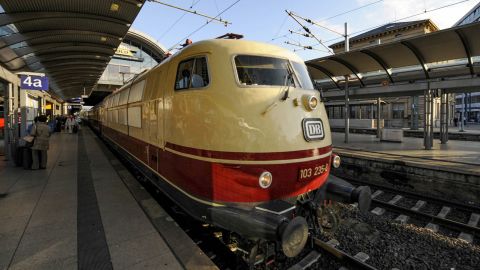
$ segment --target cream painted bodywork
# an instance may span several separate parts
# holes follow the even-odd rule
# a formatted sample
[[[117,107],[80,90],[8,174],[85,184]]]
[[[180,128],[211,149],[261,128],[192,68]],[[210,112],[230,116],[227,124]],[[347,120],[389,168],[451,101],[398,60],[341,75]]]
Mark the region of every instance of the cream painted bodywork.
[[[209,40],[192,44],[148,72],[138,77],[136,81],[147,80],[142,102],[138,104],[128,104],[128,107],[142,105],[142,128],[123,126],[116,123],[105,123],[110,127],[164,149],[167,142],[192,148],[218,151],[255,153],[264,152],[283,152],[319,148],[331,145],[330,128],[323,102],[314,111],[308,111],[301,101],[303,95],[314,95],[320,100],[318,91],[290,87],[288,100],[280,101],[287,87],[243,86],[238,83],[234,61],[235,55],[256,55],[283,58],[298,62],[304,61],[288,50],[267,44],[240,40]],[[210,81],[209,85],[203,88],[174,91],[176,72],[180,62],[193,56],[206,56]],[[302,122],[303,118],[322,118],[325,136],[323,140],[308,142],[303,138]],[[293,101],[298,98],[298,107]],[[125,108],[125,104],[117,108]]]

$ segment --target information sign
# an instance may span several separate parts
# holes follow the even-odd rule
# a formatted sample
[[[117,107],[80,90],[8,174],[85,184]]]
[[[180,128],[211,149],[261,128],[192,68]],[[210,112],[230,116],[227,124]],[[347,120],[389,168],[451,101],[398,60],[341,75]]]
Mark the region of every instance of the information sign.
[[[44,77],[40,76],[26,75],[22,75],[20,76],[21,84],[21,89],[47,91],[49,87],[48,79],[45,75]]]

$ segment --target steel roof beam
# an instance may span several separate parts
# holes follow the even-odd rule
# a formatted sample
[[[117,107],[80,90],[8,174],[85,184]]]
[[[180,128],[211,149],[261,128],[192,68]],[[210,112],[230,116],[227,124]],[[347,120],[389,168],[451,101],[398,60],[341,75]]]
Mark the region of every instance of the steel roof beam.
[[[95,54],[89,55],[81,54],[83,55],[72,55],[69,54],[65,55],[56,57],[52,57],[48,59],[43,59],[34,58],[36,59],[27,63],[23,66],[15,69],[10,69],[13,71],[18,71],[23,69],[28,66],[36,65],[40,64],[42,67],[32,69],[35,71],[42,69],[48,69],[51,65],[49,64],[54,63],[54,65],[68,65],[72,63],[80,62],[87,63],[92,63],[92,65],[99,65],[100,62],[106,66],[111,59],[109,57],[99,56],[101,57],[96,59]],[[71,62],[67,63],[63,60],[68,59]],[[73,60],[84,60],[82,61],[71,61]]]
[[[107,66],[107,65],[108,64],[103,61],[99,61],[95,62],[91,61],[72,61],[66,62],[62,61],[58,63],[50,64],[46,63],[46,68],[53,68],[53,70],[58,69],[56,68],[62,69],[60,68],[65,68],[65,66],[69,67],[82,66],[86,65],[87,66],[92,66],[99,67],[99,68]]]
[[[380,56],[373,52],[367,49],[359,51],[367,55],[379,64],[383,69],[386,73],[391,83],[394,83],[394,81],[391,75],[390,68],[384,60]]]
[[[70,71],[51,73],[45,73],[50,77],[56,79],[60,78],[65,75],[69,75],[72,77],[87,75],[99,76],[98,75],[98,70],[97,73],[92,72],[92,70],[78,70],[78,72],[73,70],[68,70]]]
[[[86,65],[80,66],[76,65],[78,66],[60,67],[54,68],[50,68],[44,73],[52,74],[63,71],[76,70],[92,70],[103,71],[104,69],[104,67],[96,66],[88,66]]]
[[[41,62],[42,65],[46,65],[46,63],[54,61],[64,59],[62,60],[69,59],[84,59],[101,60],[110,61],[110,55],[104,54],[105,53],[91,52],[75,52],[71,51],[73,52],[66,52],[68,53],[63,52],[62,54],[56,53],[43,54],[42,57],[34,57],[37,59],[26,63],[30,65],[37,62]],[[38,59],[44,57],[46,56],[48,57],[48,59]],[[51,55],[53,56],[51,58],[47,56]],[[96,57],[96,56],[100,56],[101,57]]]
[[[60,19],[81,19],[112,23],[127,28],[129,28],[132,24],[126,21],[115,18],[90,14],[70,12],[19,12],[17,13],[0,13],[0,26],[4,26],[10,24],[15,24],[30,21],[37,20]]]
[[[306,63],[306,65],[310,67],[318,70],[326,75],[337,87],[337,88],[341,89],[339,85],[337,80],[329,70],[319,65],[311,63]]]
[[[362,87],[366,86],[365,85],[361,77],[357,68],[355,67],[350,63],[340,58],[336,57],[332,57],[328,60],[331,60],[341,64],[351,71],[357,78],[359,81]]]
[[[70,74],[68,77],[63,77],[57,80],[55,80],[55,83],[60,86],[61,84],[62,86],[62,82],[69,82],[83,84],[88,82],[89,83],[93,83],[97,82],[99,78],[95,77],[85,76],[81,76],[73,78],[72,77]]]
[[[464,33],[459,29],[456,29],[455,32],[461,41],[463,45],[468,63],[471,75],[473,76],[475,75],[474,68],[472,60],[472,56],[471,51],[468,40]]]
[[[406,41],[399,42],[409,49],[415,56],[419,62],[424,72],[425,76],[426,80],[430,79],[429,72],[427,68],[425,59],[421,52],[411,43],[407,41]]]
[[[47,55],[53,53],[57,53],[56,51],[63,48],[71,48],[80,49],[79,47],[91,49],[83,52],[89,52],[107,55],[111,55],[109,51],[113,51],[113,47],[103,45],[103,46],[97,45],[99,46],[93,46],[77,45],[79,46],[71,45],[74,43],[64,43],[63,44],[71,44],[67,46],[54,46],[59,45],[63,43],[55,43],[52,44],[48,44],[48,46],[41,46],[44,48],[38,49],[34,47],[36,46],[21,48],[23,49],[18,49],[14,50],[18,56],[16,57],[4,62],[4,63],[8,63],[16,59],[22,58],[26,59],[33,56],[39,57],[41,55]],[[23,57],[30,54],[35,54],[35,55]],[[68,51],[61,51],[57,51],[61,53]],[[69,51],[72,52],[81,52],[79,51]]]
[[[5,36],[1,36],[0,39],[4,44],[0,45],[0,49],[10,46],[18,44],[22,42],[26,42],[44,38],[60,36],[76,35],[85,36],[94,36],[110,38],[111,39],[120,41],[124,38],[114,34],[91,31],[80,30],[67,29],[63,30],[36,31],[20,33],[16,33]]]

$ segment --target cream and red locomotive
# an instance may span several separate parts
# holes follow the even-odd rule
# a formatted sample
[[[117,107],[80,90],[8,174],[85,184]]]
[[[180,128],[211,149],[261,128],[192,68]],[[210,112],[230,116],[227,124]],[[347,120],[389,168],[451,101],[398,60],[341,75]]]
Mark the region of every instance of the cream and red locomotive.
[[[154,68],[137,76],[94,108],[88,114],[89,121],[105,138],[133,160],[165,194],[192,216],[256,242],[263,240],[275,242],[287,257],[294,257],[303,249],[312,230],[317,230],[322,201],[334,197],[349,202],[359,201],[361,209],[369,206],[369,190],[327,181],[332,164],[340,160],[332,153],[332,142],[328,118],[318,90],[315,90],[303,61],[292,52],[276,46],[251,41],[218,39],[199,42],[189,45]]]

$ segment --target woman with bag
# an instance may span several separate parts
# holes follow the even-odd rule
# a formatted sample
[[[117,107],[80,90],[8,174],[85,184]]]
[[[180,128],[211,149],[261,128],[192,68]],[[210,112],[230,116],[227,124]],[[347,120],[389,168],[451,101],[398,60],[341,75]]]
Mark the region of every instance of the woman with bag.
[[[50,133],[48,125],[46,123],[47,117],[43,115],[38,117],[38,121],[36,125],[34,125],[30,134],[35,137],[34,140],[32,148],[31,146],[32,152],[32,170],[42,169],[46,169],[47,159],[47,151],[49,148],[49,141]],[[40,161],[38,160],[40,156]]]

